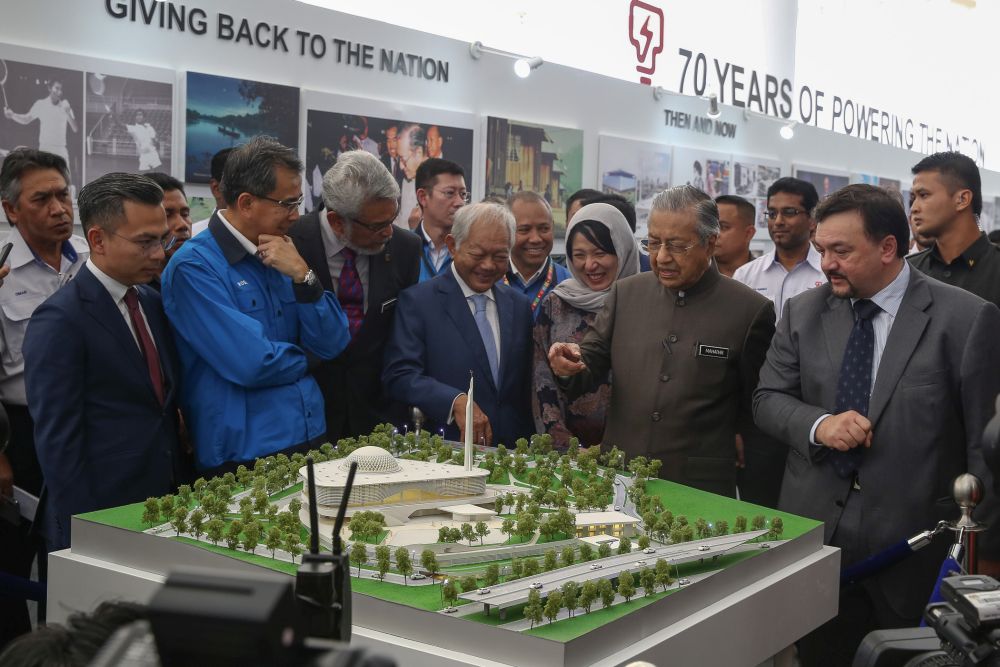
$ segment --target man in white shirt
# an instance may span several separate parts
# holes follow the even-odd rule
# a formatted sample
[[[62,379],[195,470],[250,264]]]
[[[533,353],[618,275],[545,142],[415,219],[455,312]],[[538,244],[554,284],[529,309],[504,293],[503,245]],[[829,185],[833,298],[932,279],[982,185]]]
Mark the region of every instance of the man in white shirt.
[[[400,206],[394,224],[403,229],[415,229],[410,224],[411,214],[419,204],[416,191],[419,186],[417,182],[417,171],[426,159],[426,133],[419,124],[408,124],[398,133],[397,149],[402,169],[402,173]]]
[[[780,320],[784,304],[792,297],[807,290],[824,284],[828,281],[820,266],[821,258],[811,244],[816,225],[812,212],[818,202],[818,195],[814,186],[806,181],[790,177],[784,177],[774,182],[768,190],[767,199],[768,231],[775,246],[773,251],[769,252],[737,269],[732,278],[756,290],[774,302],[776,317]]]
[[[38,149],[61,156],[69,164],[69,156],[66,144],[66,131],[67,125],[75,133],[78,129],[74,113],[68,100],[63,98],[63,84],[56,79],[48,84],[49,95],[36,101],[26,114],[18,114],[5,106],[4,113],[7,118],[23,125],[27,125],[36,120],[39,121]]]
[[[158,168],[162,163],[158,152],[157,135],[153,126],[145,121],[143,110],[136,110],[133,124],[124,125],[136,145],[139,162],[138,171],[148,171]]]

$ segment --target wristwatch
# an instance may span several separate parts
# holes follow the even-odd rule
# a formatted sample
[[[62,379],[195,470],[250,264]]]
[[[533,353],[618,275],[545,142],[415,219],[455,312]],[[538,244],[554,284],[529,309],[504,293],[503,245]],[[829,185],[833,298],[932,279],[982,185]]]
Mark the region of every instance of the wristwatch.
[[[312,269],[309,269],[303,277],[299,284],[304,284],[312,287],[316,285],[318,281],[318,279],[315,273]]]

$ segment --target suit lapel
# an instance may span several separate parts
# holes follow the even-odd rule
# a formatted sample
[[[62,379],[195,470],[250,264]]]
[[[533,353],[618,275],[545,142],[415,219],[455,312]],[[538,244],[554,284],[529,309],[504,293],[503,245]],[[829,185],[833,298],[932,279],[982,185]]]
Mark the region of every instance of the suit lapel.
[[[439,281],[437,288],[442,292],[446,302],[446,312],[457,330],[463,338],[480,368],[481,374],[493,385],[492,372],[490,368],[484,344],[474,317],[460,287],[451,272],[443,274],[444,279]]]
[[[326,247],[324,243],[320,225],[327,224],[324,207],[317,212],[313,219],[303,220],[304,224],[302,230],[302,238],[304,242],[300,250],[304,260],[315,272],[319,281],[326,291],[333,291],[332,278],[329,271],[329,265],[326,255]]]
[[[822,314],[822,326],[827,350],[830,362],[830,366],[833,370],[834,386],[842,363],[843,357],[854,321],[853,312],[849,300],[836,297],[831,294],[827,297],[828,307]]]
[[[499,360],[498,376],[500,386],[503,386],[505,361],[513,361],[513,354],[511,350],[513,343],[513,302],[509,291],[493,287],[493,293],[496,301],[500,338],[500,348],[501,352]]]
[[[902,300],[888,337],[879,365],[878,373],[870,399],[868,417],[872,424],[876,424],[898,383],[930,320],[929,316],[925,311],[932,303],[931,295],[925,283],[916,271],[910,270],[910,284]]]

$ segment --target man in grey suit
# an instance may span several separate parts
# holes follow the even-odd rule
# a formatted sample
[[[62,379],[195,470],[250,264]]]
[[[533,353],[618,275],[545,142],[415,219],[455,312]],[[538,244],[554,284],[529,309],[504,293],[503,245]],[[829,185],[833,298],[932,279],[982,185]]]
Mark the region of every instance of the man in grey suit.
[[[631,276],[614,284],[602,310],[580,345],[558,342],[551,346],[547,360],[571,396],[587,391],[610,372],[614,378],[604,444],[617,446],[630,457],[641,455],[661,459],[660,477],[720,494],[736,495],[736,433],[756,443],[758,439],[751,417],[751,398],[774,328],[775,314],[772,302],[744,285],[721,275],[712,260],[719,231],[718,207],[707,194],[691,186],[677,186],[654,197],[648,227],[649,249],[652,271]]]
[[[792,298],[787,305],[764,364],[753,400],[756,424],[789,446],[779,508],[824,522],[826,543],[842,548],[842,566],[850,566],[957,513],[950,491],[954,477],[968,470],[981,477],[989,489],[992,479],[983,462],[980,440],[1000,386],[1000,309],[980,298],[912,271],[904,259],[909,237],[906,215],[893,195],[877,187],[859,184],[845,187],[821,202],[814,213],[818,224],[815,240],[829,283]],[[842,589],[839,615],[799,643],[803,664],[848,664],[863,636],[872,629],[915,626],[931,592],[948,543],[941,537],[926,548],[870,578]]]

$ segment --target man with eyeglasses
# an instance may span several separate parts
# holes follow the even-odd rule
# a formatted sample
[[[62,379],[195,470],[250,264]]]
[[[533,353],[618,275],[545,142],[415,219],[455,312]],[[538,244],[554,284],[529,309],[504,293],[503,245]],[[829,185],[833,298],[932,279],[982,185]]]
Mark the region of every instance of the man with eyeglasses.
[[[206,232],[187,242],[171,260],[162,276],[163,303],[176,336],[183,372],[182,409],[195,446],[196,466],[207,476],[276,452],[301,451],[325,441],[326,427],[321,393],[309,370],[310,360],[329,360],[341,353],[350,340],[347,319],[334,294],[323,290],[315,271],[309,268],[286,233],[299,216],[303,165],[293,150],[263,135],[232,151],[227,160],[221,185],[227,208],[215,213]]]
[[[78,201],[81,220],[90,248],[90,257],[75,278],[34,311],[23,346],[28,406],[35,421],[35,440],[48,498],[43,524],[50,550],[69,546],[71,515],[140,501],[170,492],[178,484],[178,367],[173,343],[158,293],[146,286],[160,271],[164,256],[163,244],[169,238],[161,188],[145,176],[111,172],[82,188]]]
[[[392,225],[398,206],[399,187],[381,160],[362,150],[343,153],[323,177],[324,208],[305,215],[291,227],[289,235],[325,290],[334,293],[347,316],[351,333],[351,343],[337,358],[321,364],[313,373],[324,396],[328,442],[335,443],[342,438],[369,434],[378,423],[406,421],[401,408],[395,411],[381,391],[382,358],[400,290],[418,283],[421,245],[417,235]]]
[[[775,246],[773,250],[735,270],[733,278],[747,285],[773,301],[777,318],[780,319],[784,304],[792,297],[807,290],[824,284],[828,281],[820,266],[821,258],[811,243],[816,226],[812,212],[819,200],[815,187],[807,181],[790,177],[777,179],[769,188],[767,194],[767,207],[768,231]]]
[[[447,160],[432,158],[424,161],[417,170],[415,178],[417,196],[422,215],[420,222],[414,231],[421,240],[423,247],[420,272],[420,282],[425,281],[445,273],[451,264],[452,258],[445,240],[451,230],[457,211],[471,200],[466,186],[464,170],[456,163]]]
[[[0,494],[11,497],[14,485],[36,496],[41,492],[42,480],[34,445],[34,423],[28,411],[24,383],[23,340],[29,320],[36,308],[83,268],[89,254],[85,239],[72,234],[74,213],[69,188],[69,175],[65,160],[61,156],[31,149],[18,149],[8,154],[0,168],[0,200],[11,228],[3,242],[13,244],[6,266],[10,271],[0,287],[0,397],[10,422],[10,439],[6,452],[0,452]],[[8,546],[0,550],[0,570],[25,578],[29,576],[35,551],[26,527],[14,528],[0,520],[0,542]],[[0,647],[13,636],[31,630],[26,605],[0,596],[0,616],[9,620],[0,631]]]
[[[712,260],[719,232],[719,215],[715,201],[691,185],[682,185],[660,192],[652,202],[648,226],[648,246],[653,270],[615,282],[602,310],[581,344],[558,342],[549,347],[548,361],[570,396],[579,396],[609,376],[614,378],[604,442],[614,444],[631,457],[642,456],[663,460],[660,477],[729,497],[736,494],[735,438],[738,432],[747,440],[762,437],[752,423],[751,398],[774,328],[774,310],[770,301],[739,283],[721,276]]]
[[[418,185],[417,178],[417,171],[427,158],[427,139],[425,130],[418,124],[414,123],[403,124],[397,136],[396,146],[401,168],[401,175],[400,186],[401,190],[399,211],[394,222],[399,228],[411,230],[416,228],[415,212],[419,212],[420,208],[417,192]]]

